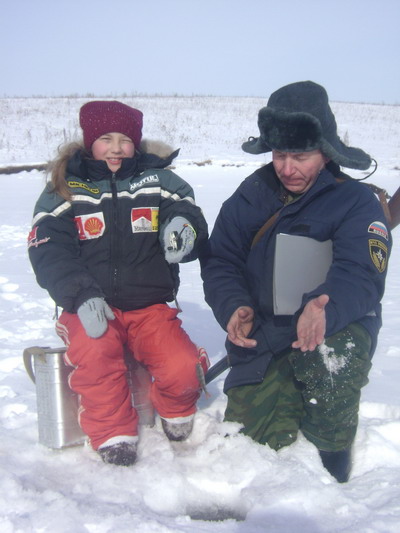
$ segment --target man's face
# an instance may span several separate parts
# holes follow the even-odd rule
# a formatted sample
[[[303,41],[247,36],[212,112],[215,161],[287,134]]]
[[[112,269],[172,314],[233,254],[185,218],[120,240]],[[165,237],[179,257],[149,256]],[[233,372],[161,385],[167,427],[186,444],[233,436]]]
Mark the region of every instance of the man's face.
[[[301,194],[310,189],[317,179],[320,172],[329,160],[318,150],[297,153],[293,152],[280,152],[273,149],[272,154],[273,165],[278,178],[286,189],[296,194]]]

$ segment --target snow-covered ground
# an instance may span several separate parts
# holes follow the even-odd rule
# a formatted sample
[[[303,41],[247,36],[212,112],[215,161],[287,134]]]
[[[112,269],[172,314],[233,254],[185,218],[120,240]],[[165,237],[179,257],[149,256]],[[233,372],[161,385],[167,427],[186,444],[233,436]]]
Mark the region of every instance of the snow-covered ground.
[[[130,469],[103,464],[89,448],[82,446],[55,451],[38,444],[35,386],[26,375],[22,359],[23,349],[31,345],[62,346],[54,332],[54,305],[45,292],[37,286],[27,257],[26,242],[34,203],[44,184],[44,174],[35,171],[0,176],[0,422],[0,532],[5,533],[60,533],[247,532],[344,532],[383,533],[400,531],[400,325],[399,313],[400,281],[399,227],[394,232],[394,243],[384,300],[384,322],[368,384],[363,391],[351,481],[339,485],[322,467],[316,449],[301,436],[293,446],[276,452],[239,434],[237,425],[222,423],[226,401],[222,390],[224,374],[209,385],[210,398],[201,397],[193,434],[186,443],[169,443],[157,422],[155,428],[145,428],[140,436],[139,462]],[[256,135],[256,112],[265,103],[264,99],[144,97],[122,99],[145,112],[145,137],[163,139],[182,149],[175,171],[191,183],[211,227],[222,202],[255,167],[269,159],[243,154],[239,145],[250,135]],[[57,145],[78,135],[77,112],[85,99],[0,99],[0,166],[44,161],[54,156]],[[368,180],[393,193],[400,184],[400,107],[333,103],[342,137],[367,151],[379,162],[378,172]],[[179,302],[183,310],[184,326],[196,343],[206,348],[213,364],[224,355],[224,335],[204,302],[198,264],[183,265]]]

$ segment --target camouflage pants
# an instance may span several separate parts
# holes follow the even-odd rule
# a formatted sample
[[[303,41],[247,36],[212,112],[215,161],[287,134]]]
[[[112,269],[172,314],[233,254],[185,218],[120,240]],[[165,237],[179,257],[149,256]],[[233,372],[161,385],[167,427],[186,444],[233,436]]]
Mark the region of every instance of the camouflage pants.
[[[326,339],[325,343],[312,352],[302,352],[290,349],[273,358],[262,383],[231,388],[227,391],[228,401],[224,420],[243,423],[242,432],[262,444],[267,444],[272,448],[277,450],[295,441],[299,430],[319,449],[329,451],[337,451],[345,449],[353,442],[357,428],[359,404],[362,387],[368,383],[368,373],[371,367],[370,354],[371,340],[367,331],[361,326],[355,323]]]

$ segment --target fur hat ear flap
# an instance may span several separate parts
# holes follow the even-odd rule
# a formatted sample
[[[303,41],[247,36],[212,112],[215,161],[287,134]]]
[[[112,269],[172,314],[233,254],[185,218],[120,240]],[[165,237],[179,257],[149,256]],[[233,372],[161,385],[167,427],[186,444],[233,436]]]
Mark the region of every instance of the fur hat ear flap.
[[[242,150],[246,152],[254,155],[258,155],[264,153],[270,152],[271,148],[264,143],[261,137],[251,137],[253,136],[249,137],[247,141],[242,144]]]

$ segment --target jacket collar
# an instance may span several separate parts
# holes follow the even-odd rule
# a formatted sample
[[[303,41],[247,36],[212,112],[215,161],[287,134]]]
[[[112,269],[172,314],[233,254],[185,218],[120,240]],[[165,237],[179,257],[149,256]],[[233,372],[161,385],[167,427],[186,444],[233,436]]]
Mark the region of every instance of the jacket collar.
[[[164,158],[157,155],[138,151],[133,158],[123,158],[121,166],[115,174],[116,179],[124,179],[133,177],[138,175],[149,168],[159,169],[167,167],[178,154],[179,149]],[[96,160],[87,157],[85,153],[81,150],[77,150],[69,160],[67,167],[67,172],[83,179],[93,181],[97,181],[111,178],[113,174],[108,167],[105,161]]]
[[[247,179],[239,187],[240,192],[255,209],[262,208],[267,203],[272,206],[271,202],[276,204],[276,209],[282,206],[283,199],[281,182],[278,178],[271,162],[257,170]],[[318,178],[311,188],[297,199],[296,204],[307,202],[316,195],[328,187],[337,187],[336,177],[352,179],[341,173],[339,167],[331,168],[328,163],[327,167],[322,170]]]

